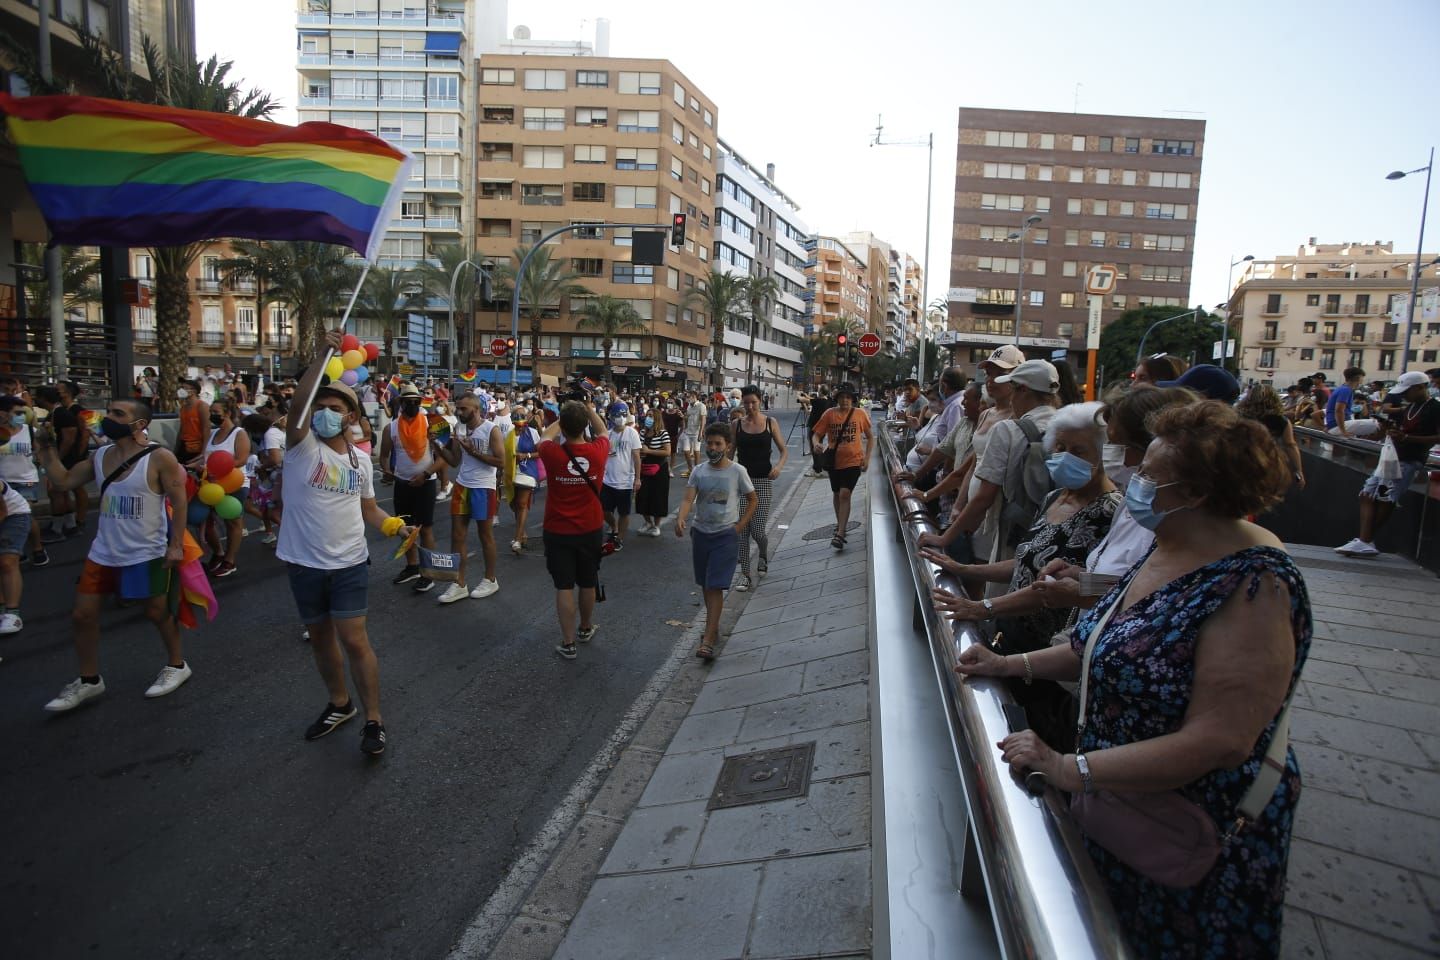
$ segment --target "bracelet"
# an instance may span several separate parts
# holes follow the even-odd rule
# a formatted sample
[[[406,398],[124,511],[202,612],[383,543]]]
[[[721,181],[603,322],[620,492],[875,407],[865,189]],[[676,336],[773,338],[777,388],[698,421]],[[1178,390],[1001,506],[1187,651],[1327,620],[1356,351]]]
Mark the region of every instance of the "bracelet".
[[[1093,792],[1093,782],[1087,759],[1084,754],[1076,752],[1075,757],[1075,763],[1081,779],[1083,791],[1086,794]]]
[[[1026,686],[1032,685],[1034,677],[1032,665],[1029,657],[1028,652],[1022,652],[1021,656],[1024,670],[1024,674],[1023,681]]]

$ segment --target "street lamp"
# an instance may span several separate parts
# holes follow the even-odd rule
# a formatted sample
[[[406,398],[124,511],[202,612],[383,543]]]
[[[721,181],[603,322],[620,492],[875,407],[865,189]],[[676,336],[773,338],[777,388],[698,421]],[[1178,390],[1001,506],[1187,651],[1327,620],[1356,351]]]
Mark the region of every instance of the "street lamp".
[[[451,339],[451,351],[450,355],[452,372],[452,381],[457,368],[457,357],[458,339],[454,321],[454,303],[458,278],[461,271],[467,265],[474,268],[482,282],[488,284],[490,280],[490,275],[484,268],[469,259],[465,259],[458,263],[452,272],[449,289],[448,308]],[[474,319],[472,314],[472,325]]]
[[[1161,325],[1188,317],[1197,316],[1203,312],[1203,308],[1197,308],[1188,312],[1178,315],[1157,320],[1150,324],[1144,332],[1136,353],[1136,366],[1144,356],[1144,345],[1150,333],[1156,328]]]
[[[1254,261],[1255,257],[1251,255],[1246,255],[1241,258],[1230,263],[1227,275],[1227,300],[1224,305],[1221,348],[1220,365],[1223,370],[1228,356],[1228,318],[1230,311],[1229,302],[1232,295],[1233,271],[1234,267],[1242,263]],[[1237,364],[1237,372],[1239,368]]]
[[[1018,349],[1020,342],[1022,313],[1024,294],[1024,273],[1025,269],[1024,248],[1025,235],[1031,227],[1040,222],[1042,218],[1038,215],[1031,215],[1023,220],[1019,230],[1008,235],[1007,239],[1014,240],[1019,239],[1019,264],[1017,284],[1017,297],[1015,313],[1015,321],[1014,342]]]
[[[1401,364],[1401,372],[1409,362],[1411,335],[1413,330],[1422,256],[1428,199],[1435,149],[1431,147],[1429,155],[1429,162],[1423,167],[1408,171],[1395,170],[1387,175],[1386,180],[1398,180],[1422,170],[1426,172],[1426,177],[1415,263],[1413,272]]]
[[[930,251],[933,186],[933,149],[934,133],[930,133],[924,138],[919,138],[884,141],[883,136],[883,124],[878,116],[875,136],[869,146],[926,146],[928,150],[927,167],[927,183],[925,229],[925,261],[922,276],[922,302],[928,301],[928,285],[930,278]],[[924,359],[926,332],[923,328],[919,335],[919,345],[917,353],[917,379],[923,383],[925,379]]]

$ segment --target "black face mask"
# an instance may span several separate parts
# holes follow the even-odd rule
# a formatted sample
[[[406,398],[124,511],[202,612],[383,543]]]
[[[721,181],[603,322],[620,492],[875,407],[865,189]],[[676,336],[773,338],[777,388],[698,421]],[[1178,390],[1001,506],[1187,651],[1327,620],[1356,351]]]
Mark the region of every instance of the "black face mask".
[[[209,418],[210,422],[214,426],[220,426],[223,420],[222,414],[211,413]]]
[[[408,416],[415,416],[419,411],[421,403],[417,400],[407,400],[402,403],[402,412]]]

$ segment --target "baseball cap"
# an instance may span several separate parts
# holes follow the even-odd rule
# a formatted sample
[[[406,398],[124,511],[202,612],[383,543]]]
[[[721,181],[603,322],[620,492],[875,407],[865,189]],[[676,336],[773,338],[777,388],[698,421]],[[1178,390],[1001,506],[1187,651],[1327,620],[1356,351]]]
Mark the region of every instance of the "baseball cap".
[[[995,378],[995,383],[1018,383],[1038,393],[1051,394],[1058,390],[1058,374],[1054,366],[1047,361],[1036,359],[1022,361],[1008,373]]]
[[[1389,391],[1391,395],[1403,393],[1408,390],[1421,385],[1428,386],[1430,381],[1426,374],[1419,371],[1408,371],[1400,375],[1396,383]]]
[[[847,381],[838,385],[835,391],[837,395],[843,394],[847,394],[853,397],[857,396],[858,392],[855,386]]]
[[[1229,372],[1211,364],[1201,364],[1191,367],[1176,380],[1160,381],[1155,385],[1162,388],[1185,387],[1208,398],[1228,403],[1233,403],[1240,393],[1240,384]]]
[[[1010,344],[1005,344],[995,349],[987,359],[981,362],[980,366],[990,364],[1002,370],[1009,371],[1014,369],[1025,362],[1025,356],[1019,348]]]
[[[328,393],[338,396],[346,402],[354,412],[358,412],[362,409],[354,392],[349,386],[338,381],[333,381],[318,388],[317,395]]]
[[[612,419],[627,416],[629,413],[629,406],[623,401],[616,400],[607,409],[607,416]]]

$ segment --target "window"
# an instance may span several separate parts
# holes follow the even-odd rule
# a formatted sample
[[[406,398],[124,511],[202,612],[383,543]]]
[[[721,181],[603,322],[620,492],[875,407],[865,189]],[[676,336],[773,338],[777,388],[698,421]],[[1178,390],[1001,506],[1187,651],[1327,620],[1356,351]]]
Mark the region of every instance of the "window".
[[[717,210],[717,225],[721,228],[736,234],[746,241],[753,242],[754,238],[754,230],[749,224],[738,218],[731,211],[723,209]]]
[[[1133,170],[1123,170],[1121,178],[1121,184],[1125,186],[1133,186],[1137,185],[1137,171]]]
[[[564,168],[564,146],[524,146],[522,157],[522,166],[526,168],[546,168],[553,169]]]
[[[459,101],[459,78],[455,76],[443,75],[429,75],[427,79],[427,101]]]
[[[515,73],[513,69],[503,69],[487,68],[482,70],[482,76],[481,83],[487,85],[515,85]]]
[[[1124,145],[1124,152],[1128,154],[1135,154],[1139,153],[1140,146],[1140,142],[1139,138],[1125,138]]]
[[[205,305],[202,309],[202,330],[207,333],[223,333],[223,319],[221,307],[217,305]]]
[[[1275,366],[1274,359],[1274,348],[1267,347],[1262,349],[1261,348],[1258,366],[1262,368],[1272,368]]]
[[[1106,242],[1106,235],[1104,231],[1092,231],[1090,234],[1090,245],[1093,247],[1104,247]]]
[[[652,285],[654,281],[653,276],[653,266],[635,265],[629,263],[615,262],[612,266],[611,282],[619,284],[641,284]]]
[[[1313,361],[1315,352],[1314,348],[1302,348],[1300,351],[1300,359],[1303,361]]]
[[[556,206],[563,205],[563,184],[523,184],[521,188],[521,196],[520,201],[522,205],[539,205]]]
[[[1020,211],[1024,209],[1024,197],[1020,195],[1010,195],[982,194],[981,203],[981,208],[989,210],[1003,210]]]
[[[1079,230],[1067,230],[1065,233],[1065,238],[1064,242],[1066,246],[1076,246],[1079,242]]]
[[[523,111],[523,129],[555,131],[563,130],[565,126],[565,109],[561,107],[526,107]]]
[[[576,145],[574,155],[574,162],[578,164],[602,164],[606,162],[606,147],[602,145]]]
[[[575,81],[576,87],[608,87],[608,71],[600,70],[577,70]]]
[[[1013,148],[1028,148],[1028,134],[1022,132],[1000,131],[986,131],[984,137],[984,145],[989,146],[995,146]]]
[[[1048,228],[1037,228],[1032,231],[1030,236],[1032,243],[1041,245],[1048,244]]]
[[[1145,234],[1142,237],[1142,248],[1148,250],[1168,251],[1177,252],[1185,250],[1185,236]]]
[[[1314,334],[1317,332],[1318,326],[1317,322],[1313,321],[1306,321],[1303,325],[1303,333],[1308,334]]]
[[[1108,201],[1102,200],[1096,200],[1092,202],[1092,214],[1099,216],[1108,216]]]
[[[615,207],[621,209],[650,209],[656,206],[657,188],[652,186],[634,186],[620,185],[615,187]]]
[[[1035,276],[1044,276],[1047,272],[1047,261],[1038,259],[1029,261],[1029,272]]]
[[[1191,174],[1186,173],[1150,171],[1148,182],[1149,187],[1189,189],[1192,183]]]
[[[600,258],[571,258],[571,268],[577,275],[588,277],[598,277],[603,275],[604,260]]]
[[[424,201],[420,199],[402,199],[400,205],[400,219],[405,220],[424,220]]]
[[[1064,261],[1062,264],[1062,276],[1067,277],[1076,277],[1078,274],[1078,261]]]
[[[1038,307],[1043,306],[1044,302],[1045,294],[1043,290],[1033,290],[1026,293],[1028,305]],[[1027,322],[1027,327],[1030,325]]]
[[[617,128],[619,132],[626,133],[646,132],[659,133],[659,111],[619,110]]]
[[[1095,169],[1095,178],[1094,182],[1097,184],[1108,185],[1111,181],[1111,170],[1107,168]]]
[[[1054,150],[1055,134],[1043,133],[1039,135],[1040,149],[1049,150]]]
[[[1128,300],[1126,295],[1116,295],[1112,297],[1112,308],[1123,310],[1126,309]]]
[[[1383,371],[1393,371],[1395,367],[1396,351],[1382,351],[1379,355],[1379,369]],[[1433,354],[1434,350],[1429,352]]]
[[[1331,370],[1335,368],[1335,351],[1332,349],[1325,349],[1321,351],[1319,364],[1318,365],[1321,370]]]
[[[1132,235],[1129,233],[1119,233],[1115,235],[1115,246],[1124,249],[1129,249],[1132,245]]]
[[[133,276],[138,279],[152,279],[155,277],[153,256],[146,254],[134,254],[134,261]]]
[[[1026,164],[1000,163],[983,163],[983,176],[987,178],[1013,179],[1022,180],[1026,178]]]
[[[672,121],[672,129],[671,138],[674,143],[683,145],[685,138],[685,129],[683,125],[677,121]]]
[[[666,286],[670,289],[675,290],[679,290],[679,271],[673,268],[666,268]]]
[[[1067,200],[1067,204],[1066,213],[1072,215],[1079,215],[1082,211],[1082,201],[1079,199],[1072,198]]]
[[[606,127],[608,122],[608,112],[607,108],[585,107],[576,107],[575,112],[575,122],[577,126]]]
[[[1320,296],[1318,293],[1306,294],[1305,302],[1306,306],[1319,306],[1320,302]]]
[[[1188,205],[1182,204],[1159,203],[1147,202],[1145,217],[1151,219],[1178,219],[1182,220],[1188,218]]]
[[[1068,339],[1074,336],[1074,323],[1061,323],[1057,325],[1057,336]]]
[[[574,182],[572,186],[572,196],[574,200],[584,202],[603,202],[606,198],[606,184],[602,182]]]
[[[1084,136],[1076,135],[1071,137],[1071,151],[1084,151],[1086,144]]]
[[[1364,350],[1349,350],[1347,367],[1363,367],[1364,363]]]
[[[1065,308],[1073,308],[1076,304],[1076,294],[1073,292],[1062,292],[1060,295],[1060,307]]]
[[[1184,268],[1179,266],[1146,265],[1141,265],[1140,280],[1163,282],[1183,282]]]
[[[666,303],[665,308],[665,321],[673,325],[677,323],[679,313],[678,306],[673,303]],[[669,349],[676,349],[672,347]]]
[[[1194,155],[1195,141],[1169,140],[1156,140],[1152,142],[1151,154],[1186,155]]]
[[[524,90],[566,90],[565,78],[566,71],[562,70],[538,69],[526,69],[524,73]]]
[[[658,148],[635,148],[617,147],[615,154],[615,168],[622,170],[656,170],[658,165]]]
[[[684,107],[686,103],[686,93],[684,87],[678,81],[673,83],[673,100],[679,106]]]
[[[1049,197],[1035,197],[1035,210],[1039,213],[1049,213],[1051,209],[1051,202]]]
[[[652,95],[660,93],[660,74],[656,72],[635,72],[621,71],[618,76],[618,92],[622,94],[633,94]]]
[[[701,146],[702,154],[703,158],[707,161],[711,160],[712,155],[710,145],[702,143]]]
[[[977,270],[984,272],[999,272],[1015,274],[1019,272],[1019,258],[1011,258],[982,256],[977,259]]]
[[[676,157],[672,157],[670,163],[670,174],[672,179],[683,182],[684,176],[684,165],[680,158]]]
[[[1053,167],[1048,165],[1043,165],[1036,168],[1038,172],[1037,176],[1038,180],[1044,182],[1050,182],[1053,178]]]
[[[1084,183],[1084,172],[1083,168],[1076,167],[1072,167],[1067,169],[1067,182],[1076,183]]]
[[[1134,217],[1134,205],[1133,201],[1119,201],[1119,211],[1118,215],[1124,217]]]
[[[1101,152],[1113,152],[1113,137],[1104,136],[1098,138],[1098,144],[1097,149]]]

